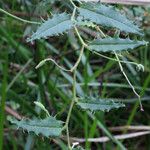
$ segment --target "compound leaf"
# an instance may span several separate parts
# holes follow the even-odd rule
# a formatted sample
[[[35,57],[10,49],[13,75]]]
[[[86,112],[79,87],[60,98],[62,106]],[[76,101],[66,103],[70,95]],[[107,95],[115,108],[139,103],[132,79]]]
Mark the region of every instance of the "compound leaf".
[[[19,121],[17,120],[11,120],[11,123],[15,124],[19,127],[17,128],[23,128],[23,130],[27,130],[29,132],[33,132],[37,135],[42,134],[44,136],[49,137],[49,136],[51,137],[60,136],[62,129],[62,121],[59,121],[54,118],[50,116],[51,117],[48,117],[42,120],[41,119],[37,119],[31,120],[27,119]]]
[[[49,19],[42,24],[41,25],[37,30],[31,37],[31,38],[26,41],[32,41],[36,39],[45,38],[49,37],[47,36],[52,36],[61,34],[66,31],[72,28],[73,27],[73,23],[70,18],[70,15],[66,14],[67,13],[64,13],[60,14],[54,15],[52,19]]]
[[[133,49],[137,47],[142,45],[146,45],[148,43],[144,41],[131,40],[129,39],[114,38],[108,37],[107,38],[101,39],[97,39],[93,41],[89,44],[89,49],[96,50],[94,51],[101,52],[116,51],[126,50],[129,49]]]
[[[144,35],[141,32],[141,30],[123,15],[118,11],[114,9],[115,8],[108,6],[110,7],[101,4],[95,3],[84,3],[78,10],[80,14],[83,18],[91,21],[97,24],[102,25],[108,27],[112,27],[120,29],[121,31],[130,32],[128,33],[133,33],[141,35]]]
[[[110,111],[112,109],[116,108],[125,107],[125,105],[121,103],[117,103],[112,100],[108,99],[101,99],[93,97],[83,97],[78,99],[80,100],[77,102],[77,106],[78,105],[83,109],[93,111]]]

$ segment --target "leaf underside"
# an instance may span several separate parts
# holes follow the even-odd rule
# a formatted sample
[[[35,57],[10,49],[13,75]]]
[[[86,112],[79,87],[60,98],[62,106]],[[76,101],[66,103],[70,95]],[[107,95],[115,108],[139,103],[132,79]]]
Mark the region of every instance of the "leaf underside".
[[[114,38],[108,37],[107,38],[101,39],[97,39],[93,41],[89,44],[89,49],[94,50],[98,52],[102,52],[117,51],[125,50],[129,49],[133,49],[142,45],[146,45],[148,43],[144,41],[131,40],[129,39]]]
[[[70,15],[66,14],[67,13],[64,13],[60,14],[54,15],[52,19],[49,19],[42,24],[41,25],[37,30],[31,37],[32,38],[28,39],[28,41],[32,41],[36,39],[45,38],[52,36],[61,34],[70,29],[73,27],[73,23],[70,18]]]
[[[52,117],[48,117],[42,120],[38,119],[31,120],[27,119],[19,121],[17,120],[11,120],[11,123],[15,124],[19,127],[17,128],[23,128],[23,130],[27,130],[29,132],[33,132],[37,135],[42,134],[43,136],[50,137],[48,136],[53,137],[59,136],[61,135],[62,127],[62,121],[59,121]]]
[[[108,99],[102,99],[91,97],[83,97],[78,99],[80,100],[77,102],[77,106],[78,105],[83,109],[93,111],[107,111],[107,112],[111,110],[112,109],[116,108],[125,107],[125,105],[121,103],[116,103],[112,100]]]
[[[144,35],[141,32],[141,30],[123,15],[118,11],[116,10],[112,7],[108,7],[104,5],[96,3],[84,3],[78,10],[80,14],[83,18],[91,21],[97,24],[108,27],[112,27],[120,29],[121,31],[130,32],[128,33],[133,33],[141,35]]]

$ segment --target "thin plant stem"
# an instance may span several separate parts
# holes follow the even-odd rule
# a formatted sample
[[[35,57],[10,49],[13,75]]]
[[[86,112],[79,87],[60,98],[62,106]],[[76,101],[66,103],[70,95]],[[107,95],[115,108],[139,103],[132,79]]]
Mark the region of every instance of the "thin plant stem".
[[[76,7],[74,7],[73,12],[71,18],[71,20],[74,20],[75,15],[76,11]]]
[[[54,63],[57,67],[64,71],[69,72],[73,72],[78,66],[81,60],[84,50],[84,46],[83,44],[78,58],[76,62],[72,68],[71,69],[67,69],[59,65],[55,60],[51,58],[47,58],[41,61],[36,67],[36,69],[37,69],[42,66],[45,62],[50,61]]]
[[[96,28],[100,33],[103,37],[107,37],[106,36],[103,31],[98,27],[100,26],[96,26]]]
[[[72,4],[74,8],[78,8],[77,7],[72,0],[69,0],[71,4]]]
[[[69,72],[71,71],[71,69],[67,69],[59,65],[54,59],[50,58],[47,58],[43,60],[39,62],[39,63],[35,68],[37,69],[44,65],[46,63],[44,62],[50,61],[54,63],[57,67],[64,71]]]
[[[40,25],[42,23],[33,21],[26,20],[11,14],[4,10],[0,8],[0,12],[1,12],[17,20],[27,23]]]
[[[72,73],[74,69],[75,70],[78,66],[81,60],[84,50],[84,45],[82,45],[80,53],[78,59],[75,64],[71,69],[71,71]]]
[[[74,28],[76,33],[82,45],[85,45],[83,46],[88,47],[87,45],[83,40],[79,33],[78,29],[75,27]]]
[[[126,79],[128,83],[137,97],[138,97],[139,102],[141,111],[144,111],[141,101],[140,95],[137,93],[134,87],[131,83],[123,69],[122,65],[117,53],[114,51],[114,53],[119,64],[120,69],[122,73]],[[103,34],[104,37],[106,37],[106,36],[103,32],[99,27],[97,27],[98,31],[102,34]]]
[[[66,121],[65,125],[63,129],[63,130],[66,129],[67,135],[67,140],[69,149],[71,149],[71,147],[69,135],[69,129],[68,128],[69,122],[71,115],[72,110],[77,98],[76,97],[76,68],[73,72],[73,98],[71,103],[70,106]]]
[[[67,129],[66,128],[67,134],[67,136],[68,146],[70,150],[70,141],[69,134],[68,125],[72,109],[75,102],[75,99],[73,99],[73,100],[70,107],[67,119],[65,126]],[[81,43],[84,47],[88,48],[88,46],[84,41],[80,35],[78,30],[75,26],[74,28],[76,33]],[[73,14],[71,19],[73,19],[75,14],[76,9],[76,5],[74,4],[72,0],[70,0],[70,1],[74,7],[74,9]],[[127,149],[121,144],[123,143],[121,143],[116,140],[115,142],[123,149]],[[103,37],[107,37],[106,36],[98,27],[99,32],[101,33]],[[132,85],[133,84],[129,84],[133,90],[134,87],[130,85]],[[75,93],[74,88],[73,89],[73,93]],[[105,59],[107,57],[106,55]],[[74,71],[76,71],[75,69]],[[73,87],[75,87],[74,85]],[[117,60],[118,62],[118,59]]]
[[[134,87],[131,83],[123,69],[122,65],[121,64],[118,56],[116,52],[114,52],[115,55],[118,61],[120,69],[127,81],[130,86],[135,94],[138,98],[139,99],[140,107],[141,111],[144,111],[141,101],[140,96],[136,91]]]
[[[84,48],[84,44],[82,44],[82,46],[80,54],[78,59],[74,66],[72,67],[71,72],[73,72],[73,98],[71,103],[70,106],[68,114],[65,125],[64,129],[65,127],[66,129],[67,138],[68,148],[71,150],[72,148],[70,143],[69,130],[69,126],[68,128],[69,122],[71,115],[72,110],[77,98],[76,97],[76,70],[78,66],[78,64],[79,64],[83,54]],[[76,8],[77,8],[73,1],[71,0],[69,0],[73,6],[74,8],[73,13],[71,19],[72,20],[74,21],[75,14],[76,12]],[[80,34],[78,37],[80,38]],[[76,26],[75,29],[76,31]]]
[[[113,61],[117,61],[118,63],[118,60],[117,59],[106,56],[95,51],[92,51],[93,53],[102,57]],[[121,63],[131,64],[137,66],[138,67],[140,65],[144,68],[145,67],[141,64],[137,64],[139,63],[128,61],[124,61],[120,60]]]

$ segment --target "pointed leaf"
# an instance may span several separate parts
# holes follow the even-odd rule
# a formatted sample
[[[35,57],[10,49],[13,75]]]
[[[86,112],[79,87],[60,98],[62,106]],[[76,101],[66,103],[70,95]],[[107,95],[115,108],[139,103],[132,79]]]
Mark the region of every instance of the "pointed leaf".
[[[32,41],[36,39],[45,38],[49,37],[47,36],[52,36],[56,35],[61,34],[66,31],[72,28],[73,27],[73,23],[70,18],[70,15],[69,15],[65,13],[61,13],[63,14],[54,15],[52,19],[49,19],[42,24],[41,25],[37,30],[31,37],[32,38],[28,39],[28,41]]]
[[[116,38],[106,37],[108,38],[101,39],[97,39],[90,43],[89,45],[89,49],[95,50],[95,51],[99,52],[103,51],[101,52],[116,51],[126,50],[129,49],[133,49],[137,47],[142,45],[146,45],[148,43],[144,41],[139,41],[135,40],[125,39]]]
[[[104,5],[96,3],[84,3],[78,10],[80,14],[80,16],[84,17],[84,19],[86,19],[103,26],[112,27],[120,29],[121,31],[130,32],[128,33],[133,33],[141,35],[143,35],[140,30],[137,26],[133,24],[134,23],[130,21],[123,15],[118,11],[117,11],[112,7],[108,7]]]
[[[116,103],[112,100],[108,99],[102,99],[91,97],[83,97],[78,99],[80,100],[77,102],[77,106],[78,105],[83,109],[93,111],[108,111],[115,108],[125,107],[125,105],[121,103]]]
[[[31,120],[27,119],[19,121],[17,120],[11,120],[11,123],[16,124],[19,128],[23,128],[23,130],[27,130],[29,132],[33,132],[37,135],[42,134],[42,135],[47,137],[52,136],[50,137],[56,136],[60,136],[62,129],[62,121],[59,121],[52,117],[48,117],[42,120],[38,119]]]

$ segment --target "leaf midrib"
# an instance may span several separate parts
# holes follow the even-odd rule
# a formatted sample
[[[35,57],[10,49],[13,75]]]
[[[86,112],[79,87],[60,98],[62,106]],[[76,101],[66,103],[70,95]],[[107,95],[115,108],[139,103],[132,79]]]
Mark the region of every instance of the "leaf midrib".
[[[101,43],[103,44],[99,43],[101,44],[97,43],[93,43],[88,46],[94,45],[98,45],[96,46],[101,45],[101,46],[105,45],[103,46],[108,45],[133,45],[134,44],[135,46],[139,44],[140,44],[140,43]],[[142,44],[143,44],[145,43],[141,43]]]
[[[60,128],[61,130],[61,127],[53,126],[46,126],[34,125],[29,124],[25,123],[27,124],[23,125],[22,126],[28,126],[41,128],[49,128],[47,129],[54,128]],[[21,124],[20,126],[21,128]]]
[[[110,106],[119,105],[115,103],[113,104],[114,103],[108,104],[96,103],[89,102],[78,102],[78,104],[88,104],[95,105],[99,104],[101,106]]]
[[[34,37],[35,36],[40,36],[41,34],[42,33],[48,31],[50,29],[56,28],[55,27],[59,24],[57,24],[55,25],[54,26],[47,29],[42,32],[43,31],[38,31],[41,33],[35,33]],[[59,23],[60,24],[66,22],[70,20],[68,19],[65,20]],[[52,33],[52,35],[53,35],[53,34]]]
[[[139,30],[135,28],[135,24],[134,27],[130,25],[125,24],[124,22],[119,21],[109,16],[105,16],[103,13],[97,12],[97,9],[96,12],[94,10],[93,11],[88,8],[79,8],[79,9],[83,9],[86,10],[87,9],[89,11],[93,13],[96,13],[96,14],[104,16],[105,17],[109,18],[109,19],[115,20],[117,22],[124,24],[125,26],[135,29],[137,31],[139,32]],[[94,11],[94,12],[93,12]]]

